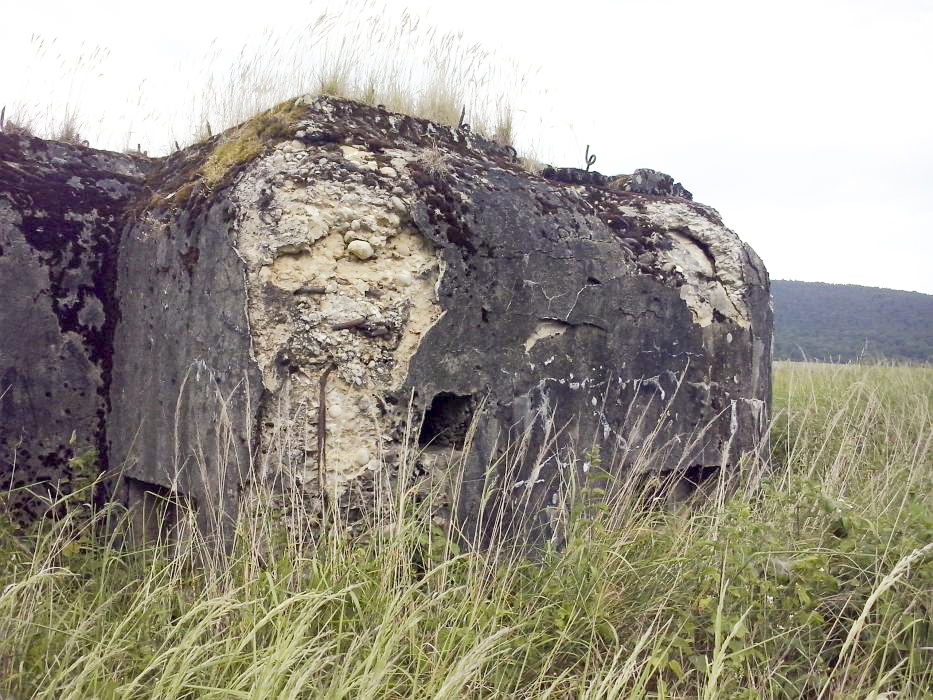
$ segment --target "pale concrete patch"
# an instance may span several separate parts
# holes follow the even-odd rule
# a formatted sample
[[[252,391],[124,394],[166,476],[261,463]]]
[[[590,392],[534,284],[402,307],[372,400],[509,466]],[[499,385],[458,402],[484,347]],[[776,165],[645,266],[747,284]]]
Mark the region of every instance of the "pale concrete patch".
[[[645,203],[646,217],[656,230],[664,231],[673,243],[670,249],[659,251],[659,264],[671,266],[685,277],[685,283],[679,294],[690,309],[698,326],[707,326],[712,322],[714,309],[743,328],[749,327],[751,315],[745,301],[744,246],[735,233],[697,210],[698,205],[675,201]]]
[[[443,271],[437,249],[404,219],[406,208],[399,195],[368,187],[353,178],[334,178],[334,169],[344,167],[344,160],[371,171],[378,165],[372,153],[353,146],[340,146],[340,155],[311,147],[301,151],[293,142],[255,163],[239,179],[231,195],[239,210],[236,226],[236,248],[246,265],[249,316],[254,353],[267,391],[260,422],[261,473],[281,475],[307,490],[339,496],[356,477],[379,468],[389,439],[379,423],[381,398],[404,383],[410,362],[427,330],[442,316],[435,292]],[[335,368],[327,380],[324,483],[319,483],[319,415],[320,377],[332,363]],[[406,178],[406,152],[392,152],[393,175]],[[365,241],[374,253],[363,261],[347,249],[357,241]]]
[[[566,332],[568,325],[565,323],[553,321],[540,321],[532,333],[526,340],[524,344],[525,352],[529,353],[538,342],[545,339],[560,336]]]

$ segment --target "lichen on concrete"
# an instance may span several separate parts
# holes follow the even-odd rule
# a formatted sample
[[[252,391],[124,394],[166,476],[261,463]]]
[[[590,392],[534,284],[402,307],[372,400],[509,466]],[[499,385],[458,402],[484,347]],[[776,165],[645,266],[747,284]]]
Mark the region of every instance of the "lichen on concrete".
[[[27,137],[0,135],[0,282],[5,296],[0,309],[0,475],[21,518],[37,517],[60,497],[87,481],[79,466],[99,472],[109,467],[105,446],[105,418],[112,366],[112,336],[119,313],[115,296],[114,264],[124,208],[140,187],[146,164],[131,157]],[[92,452],[102,455],[100,461],[74,462],[76,456]]]

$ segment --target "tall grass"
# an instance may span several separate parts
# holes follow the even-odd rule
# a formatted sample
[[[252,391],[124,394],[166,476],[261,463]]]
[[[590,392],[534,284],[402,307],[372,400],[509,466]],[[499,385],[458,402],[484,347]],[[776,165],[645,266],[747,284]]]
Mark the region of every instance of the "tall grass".
[[[47,138],[74,144],[84,143],[99,133],[84,111],[82,101],[90,84],[102,77],[102,72],[109,59],[109,50],[102,46],[88,47],[82,42],[76,55],[58,45],[56,39],[49,40],[36,33],[30,37],[31,60],[27,65],[21,95],[8,105],[3,105],[5,113],[4,133],[39,134]],[[54,89],[44,77],[31,75],[31,66],[42,67],[56,74]],[[103,114],[99,114],[98,120],[103,120]]]
[[[933,369],[777,364],[770,474],[723,503],[713,499],[678,510],[637,507],[591,493],[569,519],[563,545],[526,557],[501,543],[484,552],[462,547],[437,523],[414,490],[399,489],[379,506],[379,518],[353,535],[334,511],[317,537],[287,526],[265,498],[244,499],[235,549],[226,567],[195,566],[199,540],[132,549],[119,545],[123,528],[117,508],[93,511],[76,494],[64,520],[40,522],[27,537],[4,528],[0,561],[0,691],[17,697],[82,698],[276,697],[291,698],[525,697],[534,698],[821,698],[928,697],[933,683],[933,459]]]
[[[26,83],[23,96],[7,110],[9,122],[46,137],[74,141],[77,135],[99,137],[92,145],[165,153],[224,130],[282,102],[300,95],[332,94],[450,125],[468,122],[473,130],[507,145],[513,143],[516,101],[534,77],[514,61],[465,38],[461,32],[446,32],[406,10],[400,13],[372,0],[351,0],[343,3],[324,3],[309,22],[295,22],[290,29],[266,29],[237,48],[215,38],[200,58],[182,60],[167,73],[138,76],[138,94],[124,105],[119,123],[107,122],[107,134],[100,123],[92,131],[93,108],[81,102],[89,79],[106,79],[107,50],[82,51],[76,60],[48,50],[55,42],[33,36],[34,64],[59,77],[37,84]],[[114,85],[114,93],[127,88]],[[67,98],[60,94],[67,84]]]

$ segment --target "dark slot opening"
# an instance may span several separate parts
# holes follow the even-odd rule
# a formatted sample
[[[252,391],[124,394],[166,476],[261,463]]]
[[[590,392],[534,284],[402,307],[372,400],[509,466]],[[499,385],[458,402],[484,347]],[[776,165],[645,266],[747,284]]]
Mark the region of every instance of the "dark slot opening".
[[[470,423],[472,419],[475,406],[472,395],[462,396],[446,392],[442,392],[434,397],[430,407],[424,416],[419,437],[419,446],[446,447],[463,448]]]
[[[126,482],[127,505],[131,510],[132,536],[136,539],[138,544],[150,544],[158,542],[174,542],[180,534],[179,530],[187,510],[197,508],[196,501],[192,496],[180,493],[159,485],[148,483],[127,477]]]

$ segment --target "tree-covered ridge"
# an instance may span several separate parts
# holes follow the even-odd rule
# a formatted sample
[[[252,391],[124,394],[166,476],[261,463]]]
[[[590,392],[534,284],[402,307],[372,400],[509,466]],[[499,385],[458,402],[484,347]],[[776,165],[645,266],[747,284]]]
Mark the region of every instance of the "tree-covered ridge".
[[[774,355],[776,359],[803,359],[849,361],[881,357],[898,361],[933,362],[933,295],[861,286],[778,280],[772,280],[772,288],[775,310],[775,342]]]

